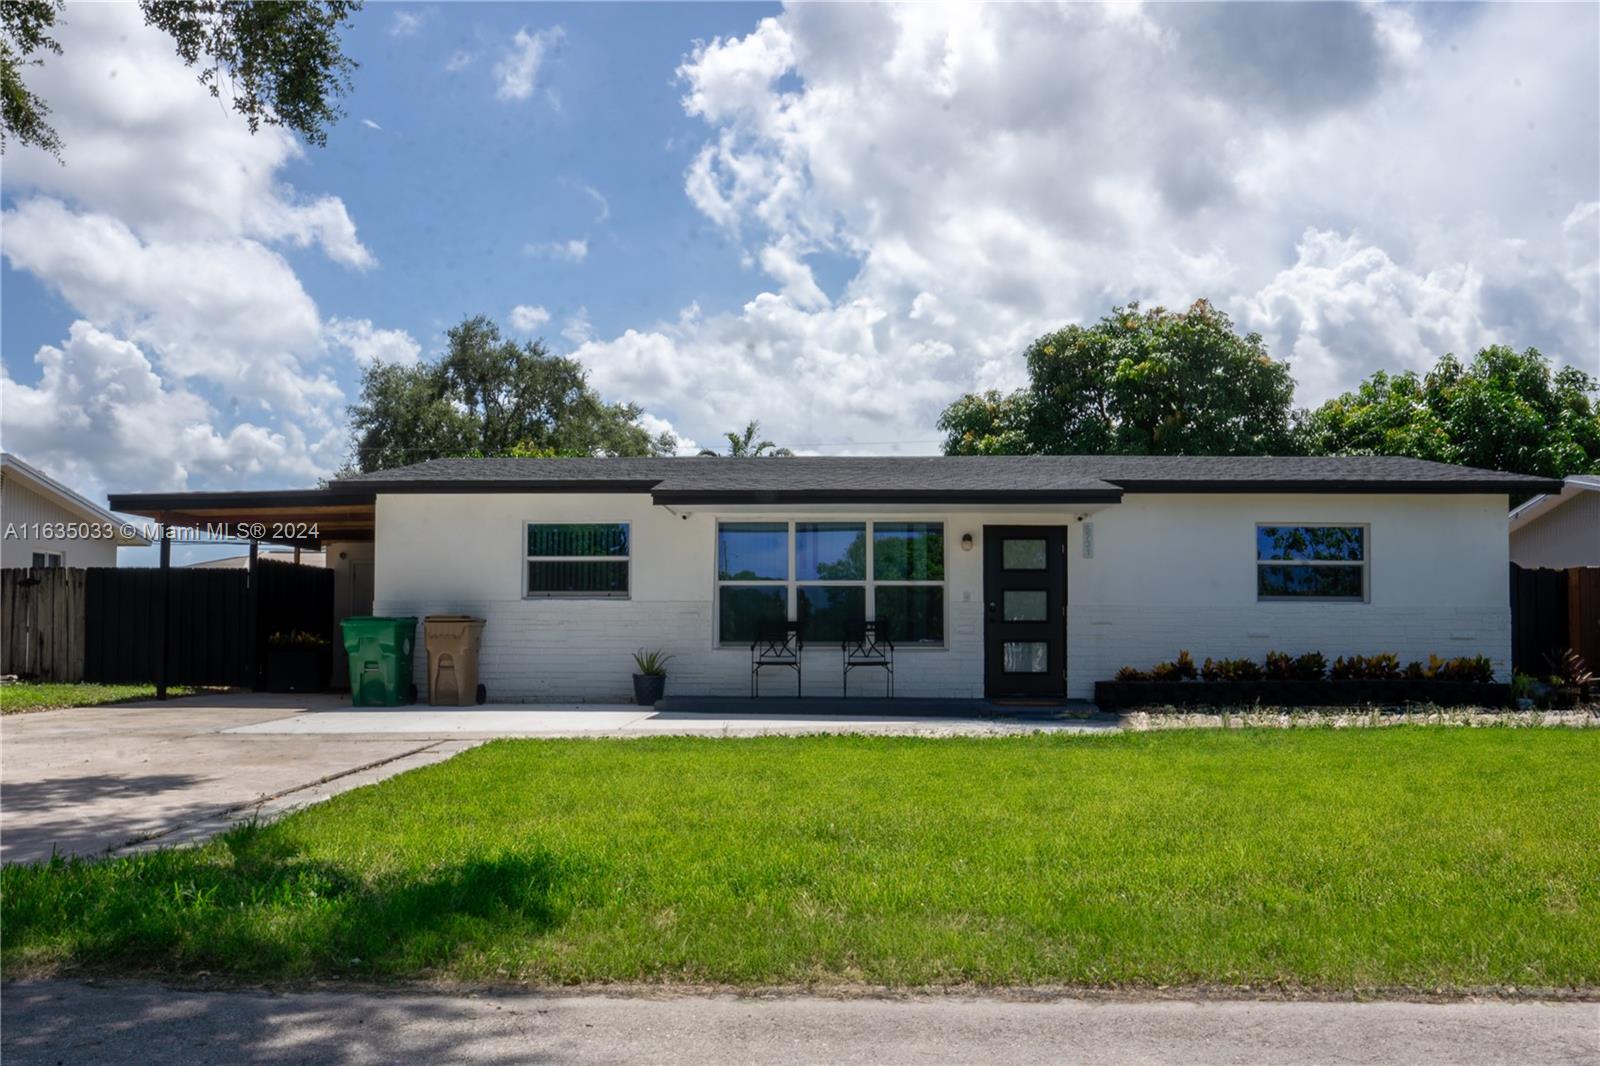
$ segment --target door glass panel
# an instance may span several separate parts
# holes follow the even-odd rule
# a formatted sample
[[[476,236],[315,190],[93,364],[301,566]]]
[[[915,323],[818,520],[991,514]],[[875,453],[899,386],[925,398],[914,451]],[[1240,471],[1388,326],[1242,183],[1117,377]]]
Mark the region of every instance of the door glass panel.
[[[1048,672],[1049,642],[1004,642],[1003,647],[1002,669],[1005,673],[1022,674],[1042,674]]]
[[[1038,622],[1047,621],[1048,593],[1042,590],[1008,590],[1003,592],[1002,615],[1003,622]]]
[[[1043,539],[1004,539],[1002,543],[1002,568],[1009,571],[1018,570],[1038,571],[1047,569],[1047,541]]]

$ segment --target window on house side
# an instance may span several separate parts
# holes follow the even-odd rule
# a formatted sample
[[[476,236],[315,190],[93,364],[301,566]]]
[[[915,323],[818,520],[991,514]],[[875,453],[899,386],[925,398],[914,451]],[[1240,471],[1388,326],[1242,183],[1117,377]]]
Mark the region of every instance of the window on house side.
[[[1326,600],[1350,602],[1364,601],[1368,593],[1367,527],[1359,525],[1316,526],[1260,524],[1256,527],[1257,593],[1258,600]]]
[[[526,528],[526,567],[525,588],[527,597],[574,598],[628,598],[630,591],[630,531],[628,523],[595,523],[573,524],[529,523]]]

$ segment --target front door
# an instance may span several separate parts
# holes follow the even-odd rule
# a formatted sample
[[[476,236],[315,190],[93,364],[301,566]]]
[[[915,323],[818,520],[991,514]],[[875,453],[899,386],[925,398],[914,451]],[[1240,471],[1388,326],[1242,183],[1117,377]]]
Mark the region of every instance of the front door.
[[[985,665],[985,694],[989,697],[1063,697],[1065,693],[1065,529],[1058,527],[1034,526],[984,526]]]

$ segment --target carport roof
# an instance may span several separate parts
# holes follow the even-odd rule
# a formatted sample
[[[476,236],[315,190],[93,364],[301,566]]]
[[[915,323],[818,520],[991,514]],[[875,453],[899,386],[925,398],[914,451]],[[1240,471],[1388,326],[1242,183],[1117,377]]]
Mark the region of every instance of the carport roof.
[[[247,540],[252,539],[305,546],[340,540],[358,541],[371,540],[375,526],[375,495],[369,490],[318,489],[115,494],[110,497],[110,507],[124,513],[150,518],[165,525],[207,531],[223,537]],[[317,532],[298,535],[301,526],[314,527]]]

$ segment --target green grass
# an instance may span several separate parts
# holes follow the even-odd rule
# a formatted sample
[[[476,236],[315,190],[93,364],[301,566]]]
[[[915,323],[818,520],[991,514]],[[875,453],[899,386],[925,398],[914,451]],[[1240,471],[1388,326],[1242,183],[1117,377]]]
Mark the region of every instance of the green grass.
[[[100,705],[155,698],[155,685],[122,685],[75,683],[46,683],[16,682],[0,686],[0,715],[52,709]],[[198,689],[173,686],[169,690],[169,696],[193,695]]]
[[[7,974],[87,970],[273,978],[442,978],[474,981],[1116,985],[1285,983],[1322,989],[1600,986],[1600,730],[1395,727],[1381,730],[1261,730],[975,739],[828,737],[741,740],[499,741],[264,826],[236,831],[204,847],[109,861],[5,867],[0,874]]]

